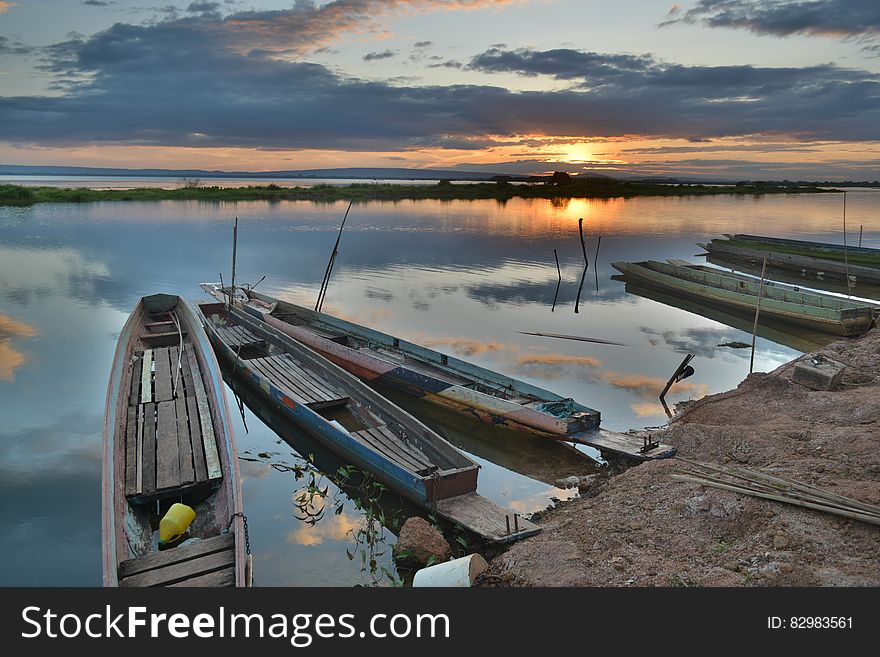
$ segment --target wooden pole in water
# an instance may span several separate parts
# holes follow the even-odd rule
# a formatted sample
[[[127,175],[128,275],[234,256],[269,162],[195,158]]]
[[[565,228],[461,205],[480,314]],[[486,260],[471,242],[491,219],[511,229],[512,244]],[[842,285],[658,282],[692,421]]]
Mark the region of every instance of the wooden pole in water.
[[[858,245],[860,249],[862,246],[863,226],[864,225],[860,225],[859,239],[859,243]]]
[[[845,272],[847,287],[849,295],[852,295],[851,283],[848,271],[847,239],[846,222],[846,191],[843,191],[843,242],[844,250]]]
[[[763,259],[761,274],[761,278],[753,328],[750,364],[750,374],[753,373],[753,369],[756,343],[756,334],[758,325],[761,302],[764,287],[766,266],[767,261],[765,256]]]
[[[596,287],[596,291],[599,292],[598,271],[598,256],[601,243],[602,236],[600,234],[598,238],[596,250],[594,257],[594,271]]]
[[[338,254],[338,249],[342,234],[346,221],[348,215],[353,203],[353,199],[349,204],[342,221],[333,250],[330,257],[326,268],[324,277],[315,307],[315,311],[320,312],[329,282],[330,277],[335,259]]]
[[[582,247],[583,255],[585,263],[588,267],[588,260],[586,251],[582,225],[583,221],[583,218],[579,218],[578,224],[580,240]]]
[[[234,297],[236,274],[237,241],[238,221],[237,216],[234,223],[233,240],[232,265],[232,273],[230,297],[230,303],[234,302]]]
[[[551,312],[554,312],[557,301],[562,279],[561,276],[561,271],[558,259],[557,249],[553,249],[556,262],[558,276],[558,280],[554,297],[553,303],[551,308]]]
[[[561,271],[558,258],[557,250],[555,249],[553,250],[556,263],[557,271],[558,275],[558,279],[561,280]]]

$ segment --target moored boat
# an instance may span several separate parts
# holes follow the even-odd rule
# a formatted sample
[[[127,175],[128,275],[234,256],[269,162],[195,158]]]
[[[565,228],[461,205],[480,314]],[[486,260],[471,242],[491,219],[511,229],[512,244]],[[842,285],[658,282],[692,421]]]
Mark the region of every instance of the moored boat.
[[[220,303],[201,303],[198,307],[203,324],[219,355],[233,365],[233,375],[242,378],[280,410],[290,423],[328,446],[348,463],[370,473],[395,492],[413,502],[469,529],[489,540],[506,542],[536,533],[538,528],[521,518],[511,523],[512,515],[476,493],[479,466],[436,433],[352,375],[311,349],[238,308]]]
[[[692,265],[678,261],[668,262],[646,261],[634,263],[616,262],[611,265],[623,274],[627,282],[639,282],[644,285],[671,290],[736,310],[754,312],[760,295],[761,301],[761,316],[808,327],[835,335],[854,336],[866,332],[873,324],[878,310],[867,303],[816,292],[808,292],[770,282],[761,287],[760,280],[699,265]]]
[[[246,551],[246,534],[235,442],[218,363],[194,308],[177,295],[157,294],[140,299],[120,333],[109,381],[105,415],[103,467],[103,577],[105,586],[244,586],[250,583],[250,561]],[[194,510],[194,516],[182,536],[164,546],[156,527],[175,502]]]
[[[707,243],[698,245],[708,251],[709,255],[748,262],[759,266],[765,258],[769,266],[787,269],[822,279],[836,279],[846,282],[848,275],[850,283],[880,284],[880,249],[837,244],[738,234],[724,236],[728,239],[714,239]]]
[[[499,427],[562,440],[574,438],[599,426],[600,413],[569,398],[564,398],[547,390],[451,356],[363,326],[250,290],[237,288],[235,303],[247,312],[321,354],[341,367],[364,380],[392,387]],[[215,284],[203,284],[201,288],[219,300],[227,300],[226,290]]]

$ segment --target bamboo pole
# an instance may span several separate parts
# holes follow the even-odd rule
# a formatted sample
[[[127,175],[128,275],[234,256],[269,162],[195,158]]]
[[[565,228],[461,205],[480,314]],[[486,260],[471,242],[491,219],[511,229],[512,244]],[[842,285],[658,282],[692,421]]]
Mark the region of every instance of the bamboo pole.
[[[848,271],[847,235],[846,226],[846,192],[844,189],[843,194],[843,243],[844,251],[845,273],[849,296],[852,296],[851,282]]]
[[[335,259],[338,254],[338,249],[342,234],[348,215],[353,203],[353,199],[349,204],[342,220],[334,247],[327,264],[315,308],[315,312],[320,312],[323,305],[324,298],[326,294],[326,290],[329,285],[330,276]]]
[[[236,217],[234,222],[233,239],[232,266],[231,295],[231,299],[234,300],[236,273],[237,246],[238,224],[238,218]]]
[[[765,256],[762,263],[761,278],[758,299],[756,305],[756,309],[753,328],[750,364],[750,369],[749,374],[753,373],[754,360],[756,343],[756,334],[759,320],[759,316],[764,287],[766,267],[767,261]]]

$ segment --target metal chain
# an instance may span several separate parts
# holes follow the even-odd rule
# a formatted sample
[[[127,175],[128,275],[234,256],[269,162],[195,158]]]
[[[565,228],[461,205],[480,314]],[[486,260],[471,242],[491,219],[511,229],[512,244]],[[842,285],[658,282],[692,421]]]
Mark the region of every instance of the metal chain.
[[[235,512],[230,518],[226,528],[228,532],[236,516],[237,517],[241,517],[243,521],[244,532],[246,549],[246,554],[251,554],[248,529],[248,520],[246,515],[242,512]]]

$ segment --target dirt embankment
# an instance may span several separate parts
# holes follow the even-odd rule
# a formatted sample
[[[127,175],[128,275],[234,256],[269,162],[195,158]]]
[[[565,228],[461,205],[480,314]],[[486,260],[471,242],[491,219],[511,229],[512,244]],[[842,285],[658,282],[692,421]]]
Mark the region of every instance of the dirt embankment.
[[[491,561],[492,580],[522,586],[644,586],[697,585],[701,586],[808,585],[837,586],[880,585],[880,527],[788,505],[672,480],[670,475],[684,468],[682,462],[672,459],[639,465],[609,479],[585,496],[546,512],[539,520],[543,534],[521,542]],[[848,365],[841,386],[830,392],[813,391],[790,380],[795,360],[768,374],[751,374],[736,389],[691,403],[658,437],[677,447],[680,456],[718,465],[741,465],[798,480],[873,504],[880,504],[880,328],[858,340],[839,341],[818,352]]]

